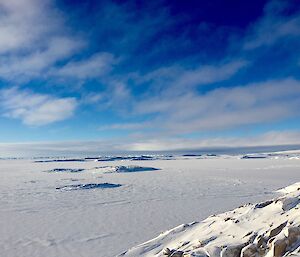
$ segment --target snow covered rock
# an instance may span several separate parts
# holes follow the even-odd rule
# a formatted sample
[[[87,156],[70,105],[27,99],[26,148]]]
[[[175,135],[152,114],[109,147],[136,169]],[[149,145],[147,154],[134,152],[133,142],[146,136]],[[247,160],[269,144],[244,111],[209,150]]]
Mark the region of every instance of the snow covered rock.
[[[278,198],[256,204],[248,204],[231,211],[217,215],[213,215],[199,223],[184,224],[163,233],[154,239],[132,248],[120,255],[126,257],[136,257],[140,256],[147,257],[207,257],[270,257],[293,256],[300,256],[300,182],[277,191],[281,194]]]
[[[118,173],[122,173],[139,172],[152,171],[159,170],[159,169],[152,167],[145,167],[130,165],[128,166],[118,166],[114,167],[114,171],[106,172],[109,173],[114,173],[112,172]]]

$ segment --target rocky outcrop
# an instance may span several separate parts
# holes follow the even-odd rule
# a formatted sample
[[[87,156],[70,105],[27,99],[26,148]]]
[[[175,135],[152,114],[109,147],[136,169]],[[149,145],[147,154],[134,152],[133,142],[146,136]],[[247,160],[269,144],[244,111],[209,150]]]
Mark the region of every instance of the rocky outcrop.
[[[217,215],[212,215],[205,220],[199,223],[193,223],[182,225],[163,233],[158,237],[132,249],[126,252],[124,256],[140,257],[138,256],[151,257],[238,257],[277,257],[288,256],[292,257],[300,256],[300,182],[279,191],[282,195],[277,198],[256,204],[247,204],[231,211]]]

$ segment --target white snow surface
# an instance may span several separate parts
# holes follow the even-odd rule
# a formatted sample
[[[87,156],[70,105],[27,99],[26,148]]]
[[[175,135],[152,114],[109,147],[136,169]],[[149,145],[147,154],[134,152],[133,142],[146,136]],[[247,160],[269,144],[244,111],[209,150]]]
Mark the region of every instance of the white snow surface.
[[[187,224],[183,224],[161,234],[157,237],[151,240],[130,249],[119,256],[154,256],[199,257],[219,257],[255,257],[264,256],[268,257],[293,256],[300,256],[300,184],[299,182],[277,191],[284,194],[274,199],[256,204],[248,204],[239,207],[231,211],[216,215],[212,215],[200,223],[196,222]]]
[[[198,233],[200,226],[206,226],[215,219],[222,220],[227,217],[237,218],[230,212],[206,219],[210,215],[217,214],[232,209],[249,202],[260,202],[285,194],[294,194],[296,186],[287,188],[279,192],[275,191],[300,181],[300,158],[295,154],[290,158],[277,154],[276,158],[248,159],[241,159],[241,156],[222,156],[211,158],[176,158],[169,160],[164,159],[140,161],[123,160],[108,162],[95,161],[73,162],[55,162],[39,163],[32,160],[0,160],[0,228],[0,256],[9,257],[73,257],[77,256],[88,257],[112,257],[125,252],[125,256],[160,256],[165,248],[186,250],[198,240],[210,240],[209,231]],[[237,231],[230,230],[234,220],[220,222],[231,238],[231,243],[241,243],[240,237],[244,232],[256,229],[263,233],[264,224],[258,229],[249,223],[235,223]],[[131,166],[150,167],[159,169],[145,172],[110,172],[112,166]],[[266,208],[273,208],[267,213],[279,213],[280,204],[255,210],[252,215],[264,215],[259,212]],[[54,169],[85,169],[80,172],[43,172]],[[212,240],[211,244],[219,245],[227,240],[225,236]],[[75,185],[86,190],[60,190],[59,188]],[[241,214],[246,219],[246,212],[253,209],[253,205],[246,205]],[[157,238],[144,244],[140,244],[164,232]],[[104,187],[100,185],[122,185],[114,187]],[[286,201],[286,208],[294,204]],[[205,220],[201,223],[191,223],[195,221]],[[275,226],[283,220],[277,219]],[[181,248],[187,241],[191,242]],[[108,169],[102,168],[107,165]],[[92,187],[87,185],[97,185]]]

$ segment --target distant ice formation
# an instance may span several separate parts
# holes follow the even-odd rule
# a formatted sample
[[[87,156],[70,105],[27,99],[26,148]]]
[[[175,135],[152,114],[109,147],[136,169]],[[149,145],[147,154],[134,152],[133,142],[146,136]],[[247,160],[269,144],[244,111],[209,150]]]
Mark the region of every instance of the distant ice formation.
[[[95,189],[101,189],[114,188],[119,187],[122,185],[120,184],[102,183],[98,184],[92,183],[88,183],[90,184],[82,184],[70,185],[58,187],[55,189],[60,190],[64,190],[68,191],[73,190],[78,190]]]
[[[109,173],[114,173],[112,172],[119,173],[124,173],[135,172],[139,172],[152,171],[159,170],[158,168],[150,167],[133,166],[118,166],[114,167],[112,171],[109,171]]]
[[[49,173],[53,172],[55,173],[66,172],[75,173],[84,171],[84,169],[79,169],[63,168],[56,168],[49,170],[48,170],[44,172],[49,172]]]

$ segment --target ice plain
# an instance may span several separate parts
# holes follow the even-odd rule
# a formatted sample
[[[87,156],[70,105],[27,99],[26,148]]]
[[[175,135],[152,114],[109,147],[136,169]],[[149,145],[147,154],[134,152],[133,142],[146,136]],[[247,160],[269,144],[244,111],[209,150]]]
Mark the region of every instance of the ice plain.
[[[157,158],[146,160],[119,159],[112,161],[97,161],[93,159],[84,161],[52,162],[36,162],[30,159],[0,160],[0,199],[1,203],[0,218],[0,248],[1,256],[10,257],[38,257],[45,256],[49,257],[90,256],[113,257],[180,224],[203,220],[211,215],[230,210],[249,202],[255,203],[273,198],[277,195],[276,190],[300,181],[300,163],[299,154],[279,154],[260,158],[241,158],[244,156],[209,156],[204,158],[196,156],[172,158]],[[154,168],[143,172],[111,172],[121,167],[133,167],[131,166]],[[44,172],[55,169],[66,169],[66,172]],[[64,190],[64,188],[78,185],[77,190]],[[68,169],[75,170],[84,170],[79,172],[68,172]],[[102,187],[100,185],[119,185]],[[81,190],[80,185],[86,188]]]

